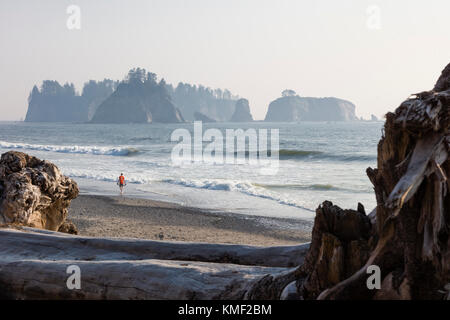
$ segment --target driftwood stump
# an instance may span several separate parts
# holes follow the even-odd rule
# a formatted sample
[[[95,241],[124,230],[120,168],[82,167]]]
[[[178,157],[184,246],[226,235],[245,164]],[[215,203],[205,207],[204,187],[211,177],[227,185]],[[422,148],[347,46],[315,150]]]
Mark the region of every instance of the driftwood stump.
[[[62,174],[58,168],[53,164],[47,161],[39,159],[21,152],[10,151],[6,153],[2,154],[0,161],[0,224],[9,224],[27,226],[58,231],[61,227],[61,231],[66,231],[70,233],[76,233],[76,229],[71,223],[66,220],[69,205],[71,200],[77,197],[79,191],[76,182]]]
[[[378,146],[377,169],[368,168],[367,173],[374,186],[378,207],[367,217],[361,204],[357,211],[341,209],[326,201],[317,210],[310,249],[303,264],[297,271],[297,293],[299,298],[310,299],[439,299],[449,298],[450,268],[450,209],[449,182],[450,166],[449,156],[450,148],[449,126],[450,122],[450,63],[442,73],[434,89],[414,95],[401,104],[394,113],[387,113],[383,136]],[[382,281],[380,290],[370,290],[367,285],[367,268],[373,264],[380,268]]]

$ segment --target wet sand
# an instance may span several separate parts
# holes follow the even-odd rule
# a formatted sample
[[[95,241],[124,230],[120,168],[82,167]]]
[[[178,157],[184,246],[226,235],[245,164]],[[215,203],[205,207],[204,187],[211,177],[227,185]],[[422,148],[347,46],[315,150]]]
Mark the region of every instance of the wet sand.
[[[309,242],[311,236],[312,222],[298,219],[271,218],[229,213],[212,212],[195,208],[185,207],[175,204],[145,199],[111,196],[81,195],[70,203],[68,219],[72,220],[77,227],[80,235],[100,237],[126,237],[157,240],[239,244],[263,246],[290,245]]]

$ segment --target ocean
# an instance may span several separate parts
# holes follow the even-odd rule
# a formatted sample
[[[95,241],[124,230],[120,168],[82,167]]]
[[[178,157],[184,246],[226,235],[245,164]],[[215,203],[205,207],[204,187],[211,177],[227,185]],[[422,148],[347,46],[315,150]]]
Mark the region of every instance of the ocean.
[[[96,124],[0,122],[0,153],[12,150],[21,151],[55,163],[65,174],[77,181],[82,194],[117,195],[119,191],[115,181],[122,171],[127,181],[124,196],[141,197],[171,202],[204,209],[270,217],[313,219],[315,208],[327,199],[343,208],[356,209],[358,201],[362,203],[369,213],[376,205],[373,188],[365,172],[367,167],[376,167],[377,144],[381,137],[383,122],[322,122],[276,123],[259,122],[245,123],[203,123],[203,131],[213,127],[223,132],[227,129],[279,129],[279,166],[276,175],[265,175],[246,164],[230,164],[197,162],[180,166],[173,163],[171,153],[177,142],[171,140],[171,134],[176,129],[183,128],[193,132],[193,123],[173,124]]]

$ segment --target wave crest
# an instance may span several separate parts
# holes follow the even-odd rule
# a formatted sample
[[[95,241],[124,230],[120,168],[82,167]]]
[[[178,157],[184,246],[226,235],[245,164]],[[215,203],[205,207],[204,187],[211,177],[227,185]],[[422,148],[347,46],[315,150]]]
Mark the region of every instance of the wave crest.
[[[309,211],[314,212],[314,210],[300,205],[294,201],[280,197],[276,195],[270,194],[263,188],[259,187],[255,184],[244,182],[225,181],[205,180],[195,180],[189,181],[182,179],[178,180],[174,179],[167,179],[162,181],[162,182],[195,188],[202,189],[214,190],[233,191],[240,192],[247,195],[261,198],[275,201],[280,204],[295,207]]]
[[[130,147],[109,147],[87,146],[68,146],[46,145],[31,144],[17,143],[11,143],[3,141],[0,141],[0,148],[9,149],[14,149],[29,150],[49,152],[67,153],[84,154],[102,155],[121,156],[129,156],[138,153],[139,151],[138,149]]]

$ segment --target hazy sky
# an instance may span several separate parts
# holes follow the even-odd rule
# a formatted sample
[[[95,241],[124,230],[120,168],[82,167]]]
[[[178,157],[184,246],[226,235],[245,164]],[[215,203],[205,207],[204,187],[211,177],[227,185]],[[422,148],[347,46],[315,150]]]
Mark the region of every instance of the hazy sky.
[[[381,116],[387,111],[395,109],[409,94],[432,88],[441,71],[450,61],[450,0],[405,1],[323,0],[262,1],[258,0],[94,0],[38,0],[0,0],[0,120],[17,120],[26,116],[28,94],[34,85],[45,79],[74,82],[79,92],[87,79],[122,79],[129,69],[139,66],[156,73],[170,83],[185,82],[229,89],[234,93],[249,99],[252,113],[256,119],[263,119],[269,102],[280,96],[282,89],[291,88],[302,96],[334,96],[350,100],[357,105],[357,115],[367,117],[372,113]],[[66,25],[69,14],[65,11],[69,5],[78,5],[81,10],[81,30],[69,30]]]

